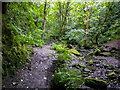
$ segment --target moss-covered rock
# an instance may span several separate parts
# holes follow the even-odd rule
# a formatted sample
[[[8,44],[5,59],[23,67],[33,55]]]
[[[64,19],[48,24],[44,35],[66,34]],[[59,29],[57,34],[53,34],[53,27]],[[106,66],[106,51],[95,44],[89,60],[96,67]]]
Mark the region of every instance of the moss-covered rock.
[[[86,55],[94,55],[94,52],[90,52]]]
[[[85,58],[83,57],[79,57],[80,60]]]
[[[112,72],[108,74],[108,77],[112,79],[116,78],[116,73],[114,72]]]
[[[83,64],[79,64],[81,65],[79,66],[84,68],[85,66]]]
[[[116,53],[115,58],[120,59],[120,55],[117,55]]]
[[[100,55],[98,54],[102,51],[99,49],[94,50],[96,51],[90,52],[86,55]]]
[[[79,56],[80,54],[77,50],[73,49],[70,49],[71,53],[75,54],[75,55]]]
[[[78,69],[80,69],[80,65],[78,64],[73,65],[71,66],[74,67]]]
[[[113,67],[115,66],[111,65],[107,67],[107,69],[111,69],[111,70],[115,68]]]
[[[83,70],[83,74],[87,74],[91,71],[90,70],[86,68]]]
[[[107,82],[103,80],[96,79],[92,78],[85,78],[85,85],[90,87],[93,88],[100,88],[98,89],[103,88],[107,88]]]
[[[94,64],[95,62],[96,64],[96,61],[92,61],[92,60],[88,62],[87,61],[87,65],[91,65],[90,66]]]
[[[84,65],[80,64],[75,64],[71,66],[74,67],[78,69],[86,67]]]
[[[111,53],[107,52],[103,52],[101,53],[100,54],[100,55],[105,56],[111,56]]]
[[[100,49],[96,49],[94,52],[95,55],[97,55],[102,51]]]

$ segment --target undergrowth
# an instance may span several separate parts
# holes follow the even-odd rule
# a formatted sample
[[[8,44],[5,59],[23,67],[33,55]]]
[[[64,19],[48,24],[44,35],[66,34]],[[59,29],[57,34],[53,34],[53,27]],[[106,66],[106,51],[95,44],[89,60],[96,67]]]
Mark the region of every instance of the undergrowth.
[[[82,84],[84,84],[84,80],[81,76],[81,73],[79,72],[75,69],[70,69],[63,67],[65,68],[59,68],[55,71],[54,76],[54,81],[53,79],[54,85],[54,87],[57,88],[64,88],[65,89],[70,88],[74,88],[81,87]]]
[[[15,30],[13,27],[14,26],[6,26],[9,28],[3,28],[3,30],[7,30],[8,32],[5,33],[6,32],[2,32],[4,33],[2,38],[3,39],[2,44],[3,42],[2,49],[2,54],[3,58],[2,67],[2,71],[3,79],[9,76],[10,75],[15,75],[18,68],[22,67],[22,65],[26,62],[31,60],[29,54],[30,52],[34,52],[33,51],[31,47],[28,47],[28,45],[21,43],[20,39],[19,38],[21,37],[18,37],[19,35]]]
[[[58,64],[58,68],[55,70],[54,74],[54,78],[53,82],[54,84],[54,88],[61,88],[63,89],[72,88],[74,89],[78,87],[81,87],[82,84],[84,84],[84,80],[81,75],[81,71],[80,73],[77,69],[70,69],[66,68],[68,67],[68,63],[67,65],[66,61],[70,61],[69,62],[73,59],[72,58],[70,55],[71,51],[66,49],[66,47],[65,47],[66,45],[61,45],[53,44],[53,47],[52,45],[51,49],[56,50],[57,54],[56,54],[58,57],[59,62],[56,64]]]

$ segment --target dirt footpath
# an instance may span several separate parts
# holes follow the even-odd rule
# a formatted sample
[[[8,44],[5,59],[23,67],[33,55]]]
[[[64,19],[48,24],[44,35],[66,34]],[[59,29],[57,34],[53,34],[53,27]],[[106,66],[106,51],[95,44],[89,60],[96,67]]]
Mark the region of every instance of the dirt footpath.
[[[50,88],[52,84],[52,80],[54,76],[53,73],[55,69],[55,65],[54,61],[56,61],[57,60],[55,56],[54,56],[50,54],[54,54],[55,52],[54,50],[50,50],[51,45],[50,47],[50,45],[46,45],[42,48],[38,48],[40,47],[33,48],[34,50],[34,55],[32,55],[32,61],[26,64],[23,69],[21,69],[18,73],[18,75],[13,78],[9,78],[7,79],[3,82],[3,86],[7,88]]]

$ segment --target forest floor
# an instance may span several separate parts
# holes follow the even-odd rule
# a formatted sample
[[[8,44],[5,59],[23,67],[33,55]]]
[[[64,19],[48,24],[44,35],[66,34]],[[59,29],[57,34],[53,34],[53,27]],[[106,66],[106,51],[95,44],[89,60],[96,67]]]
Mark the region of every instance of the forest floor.
[[[28,63],[25,64],[23,69],[19,70],[18,75],[13,78],[8,78],[3,82],[3,86],[7,88],[50,88],[52,84],[52,82],[54,75],[53,73],[55,69],[56,65],[57,57],[56,57],[51,54],[55,54],[55,52],[54,50],[50,50],[51,45],[49,44],[50,45],[46,45],[42,48],[36,47],[34,49],[34,54],[30,57],[32,57],[32,61]],[[116,40],[109,43],[103,44],[109,46],[108,48],[104,48],[104,52],[101,52],[105,54],[106,52],[112,54],[109,56],[100,55],[98,56],[87,56],[88,53],[92,51],[92,49],[86,50],[88,49],[82,49],[79,51],[81,57],[84,57],[84,59],[80,60],[78,56],[73,55],[72,57],[72,61],[73,62],[69,63],[69,68],[77,68],[74,66],[77,65],[83,65],[84,70],[83,73],[83,77],[97,78],[103,80],[107,81],[108,83],[108,88],[115,88],[119,89],[120,87],[119,76],[120,68],[119,70],[120,65],[119,64],[119,60],[112,55],[113,54],[109,52],[110,48],[115,47],[118,49],[120,49],[120,40]],[[115,73],[115,77],[114,78],[110,78],[109,74],[114,72]],[[119,55],[119,52],[113,52],[115,53]],[[80,68],[78,68],[76,69],[81,70],[81,66]],[[83,86],[83,87],[88,88],[87,86]]]
[[[101,54],[97,55],[92,55],[94,56],[86,55],[89,53],[93,51],[93,49],[84,49],[84,48],[79,51],[81,57],[83,57],[85,58],[80,60],[79,57],[78,57],[74,55],[72,57],[72,61],[73,62],[69,63],[69,68],[77,68],[80,73],[82,69],[82,75],[83,77],[96,78],[98,79],[107,81],[108,85],[107,88],[120,89],[120,62],[119,58],[116,57],[116,55],[120,56],[120,38],[119,40],[115,40],[108,43],[102,44],[104,45],[98,48],[103,48],[103,52],[102,50]],[[119,50],[112,50],[112,52],[110,52],[111,48],[112,48],[114,47]],[[84,85],[83,84],[82,88],[87,88],[91,89],[90,88]]]

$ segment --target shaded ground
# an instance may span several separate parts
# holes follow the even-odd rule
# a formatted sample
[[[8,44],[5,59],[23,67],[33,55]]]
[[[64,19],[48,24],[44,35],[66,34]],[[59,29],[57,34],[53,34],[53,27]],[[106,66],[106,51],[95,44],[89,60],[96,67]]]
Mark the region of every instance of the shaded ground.
[[[50,54],[50,53],[54,54],[56,52],[52,50],[50,50],[51,45],[46,45],[42,48],[34,48],[34,55],[32,55],[32,60],[31,62],[26,64],[23,69],[18,72],[18,75],[13,78],[9,78],[4,81],[3,84],[6,88],[50,88],[52,84],[52,82],[51,82],[53,78],[54,77],[53,72],[55,69],[55,63],[54,63],[57,59],[58,58]],[[84,70],[82,72],[82,76],[85,77],[97,78],[103,80],[107,81],[108,83],[108,88],[111,88],[120,89],[120,82],[119,77],[120,71],[119,60],[113,56],[115,55],[111,53],[111,56],[100,56],[102,55],[96,56],[88,56],[87,54],[92,51],[94,51],[91,49],[87,50],[85,49],[81,49],[80,52],[80,56],[85,58],[81,59],[80,60],[77,56],[73,55],[72,58],[72,63],[69,63],[69,67],[72,68],[76,68],[75,65],[84,65],[81,67],[77,67],[78,71]],[[104,44],[110,47],[104,48],[105,53],[106,51],[108,52],[113,46],[117,48],[118,49],[120,49],[120,40],[116,40],[106,44]],[[109,79],[108,74],[112,72],[115,72],[115,78],[110,78]],[[83,86],[83,87],[87,88],[91,89],[90,88],[84,85]],[[115,53],[119,54],[119,51],[115,52]],[[92,62],[94,63],[91,63]]]
[[[119,50],[120,50],[120,39],[116,40],[115,40],[108,43],[105,43],[104,46],[109,46],[106,48],[104,47],[105,52],[106,51],[109,51],[110,50],[114,47]],[[115,51],[116,53],[120,55],[120,51]]]
[[[106,52],[110,54],[111,55],[106,56],[102,55],[94,56],[88,56],[87,54],[92,51],[94,50],[92,49],[87,49],[89,50],[83,49],[81,49],[80,52],[80,56],[83,57],[84,57],[84,59],[80,59],[76,56],[72,56],[73,59],[71,64],[69,64],[69,67],[72,68],[77,68],[79,72],[80,70],[80,73],[82,69],[82,76],[85,77],[96,78],[98,79],[107,81],[108,85],[107,88],[113,88],[118,90],[119,88],[120,90],[120,75],[119,77],[120,71],[120,62],[119,58],[116,58],[115,55],[119,55],[120,54],[120,50],[119,52],[120,48],[120,40],[116,40],[114,41],[113,41],[109,43],[104,44],[105,46],[107,45],[108,47],[107,48],[103,47],[103,49],[104,49],[102,53],[106,53]],[[111,73],[114,72],[115,74],[115,76],[116,77],[112,78],[108,75]],[[111,52],[108,51],[111,50],[112,47],[115,47],[117,49],[119,49],[119,50],[115,51],[117,50],[113,50],[112,54]],[[87,87],[83,85],[83,87],[89,88]],[[83,66],[80,66],[81,65]]]
[[[89,53],[89,50],[81,50],[80,52],[82,57],[83,57],[85,58],[81,60],[77,57],[76,56],[72,56],[73,58],[71,65],[70,63],[69,66],[71,68],[77,68],[80,73],[82,69],[82,75],[83,77],[96,78],[98,79],[107,81],[108,85],[108,88],[111,88],[120,89],[120,85],[119,78],[118,76],[120,71],[118,63],[119,63],[119,60],[109,56],[110,57],[100,56],[91,57],[93,56],[87,56],[87,53]],[[108,74],[113,72],[114,72],[115,72],[116,76],[115,74],[115,78],[109,78]],[[87,87],[83,85],[82,87],[89,88]],[[79,68],[79,65],[83,65],[81,66]]]
[[[104,44],[105,45],[109,46],[108,48],[110,51],[110,48],[115,47],[118,49],[120,49],[120,38],[119,40],[115,40],[111,42]]]
[[[7,88],[50,88],[52,83],[51,82],[51,81],[53,78],[54,77],[53,72],[55,68],[54,60],[55,62],[56,60],[55,56],[52,56],[51,53],[53,54],[56,52],[52,50],[50,50],[51,45],[50,47],[50,45],[46,45],[42,48],[37,48],[39,47],[34,48],[34,55],[32,55],[32,60],[31,62],[26,64],[23,69],[18,72],[18,75],[13,78],[9,78],[7,79],[3,82],[3,86]]]

